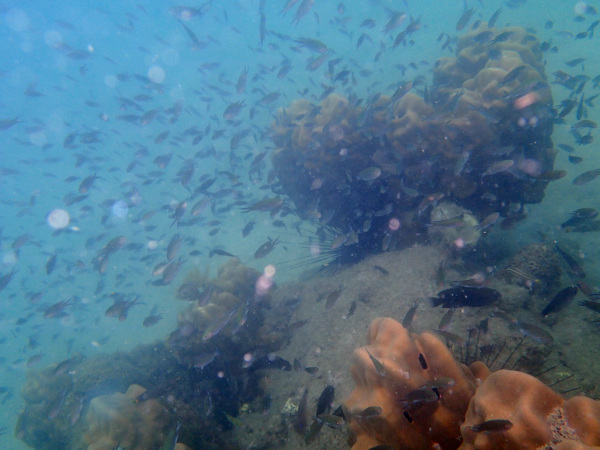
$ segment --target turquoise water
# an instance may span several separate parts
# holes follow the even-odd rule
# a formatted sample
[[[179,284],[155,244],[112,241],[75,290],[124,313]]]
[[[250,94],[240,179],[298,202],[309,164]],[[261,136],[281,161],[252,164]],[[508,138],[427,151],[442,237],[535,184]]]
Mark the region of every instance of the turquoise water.
[[[284,269],[293,259],[307,256],[307,240],[295,235],[294,224],[315,228],[290,202],[290,215],[271,218],[268,212],[243,213],[241,209],[265,197],[286,196],[268,180],[274,146],[269,130],[278,110],[301,96],[315,102],[330,85],[336,94],[361,99],[364,106],[375,93],[391,96],[402,83],[424,77],[431,88],[433,63],[441,57],[455,56],[453,50],[442,49],[441,32],[453,38],[468,31],[475,20],[487,21],[494,12],[502,8],[496,27],[523,26],[558,50],[543,53],[544,70],[550,82],[556,70],[596,77],[598,69],[596,54],[598,36],[575,39],[599,17],[588,12],[576,17],[576,11],[584,12],[582,2],[510,1],[315,1],[304,17],[298,11],[302,1],[282,15],[286,1],[228,1],[183,5],[171,2],[13,2],[2,3],[0,87],[0,187],[2,195],[0,274],[15,273],[0,294],[2,345],[0,426],[7,427],[3,448],[25,448],[23,443],[12,438],[17,412],[24,407],[20,394],[26,370],[55,363],[79,353],[87,356],[130,349],[141,343],[163,340],[176,326],[176,315],[188,305],[173,298],[186,273],[195,268],[214,277],[223,260],[209,252],[215,248],[230,252],[261,273],[268,264],[283,268],[275,276],[276,283],[295,278],[296,272]],[[573,146],[582,163],[574,166],[563,149],[557,154],[553,169],[567,171],[566,177],[548,184],[542,203],[526,206],[529,218],[501,236],[515,249],[535,240],[536,232],[551,233],[577,208],[597,206],[598,181],[579,186],[570,183],[578,174],[597,168],[596,144],[576,145],[568,127],[576,122],[574,110],[553,131],[554,148],[561,143]],[[184,241],[177,255],[184,264],[173,282],[163,286],[152,271],[165,257],[168,244],[177,232]],[[594,267],[600,256],[595,233],[570,234],[570,248],[581,249],[590,285],[595,283]],[[328,61],[313,71],[306,66],[321,54],[297,43],[298,38],[318,39],[329,48]],[[127,300],[139,299],[125,320],[105,316],[117,293]],[[98,270],[106,243],[118,236],[127,238],[124,247],[109,253],[106,269]],[[57,208],[69,212],[70,223],[59,231],[49,224],[48,215]],[[389,10],[406,12],[405,21],[388,33],[384,32]],[[260,245],[278,237],[281,243],[263,259],[253,258]],[[422,25],[395,49],[394,38],[412,22]],[[551,83],[555,107],[572,94],[567,88]],[[467,7],[475,11],[464,31],[456,31],[456,24]],[[155,306],[163,320],[148,328],[141,324]],[[48,317],[48,307],[64,300],[69,302],[58,317]],[[227,121],[225,110],[237,102],[244,102],[239,114]],[[241,230],[250,219],[257,220],[253,232],[243,239]],[[178,225],[173,217],[180,202],[188,202]],[[589,80],[582,91],[588,99],[598,93]],[[171,154],[170,162],[162,169],[154,158]],[[596,120],[596,109],[588,104],[584,118]],[[586,61],[569,68],[564,62],[582,57]],[[196,190],[209,178],[216,179],[205,191]],[[203,200],[206,206],[194,216],[192,207]],[[81,185],[83,180],[96,174],[90,188]],[[251,168],[251,162],[265,151],[264,160]],[[49,271],[48,259],[56,254],[56,266]],[[360,26],[367,19],[373,19],[375,27]],[[272,225],[278,217],[288,229]],[[28,238],[21,246],[14,242],[24,235]],[[334,80],[345,69],[351,74]],[[181,179],[190,170],[189,184]],[[421,83],[412,92],[423,91]]]

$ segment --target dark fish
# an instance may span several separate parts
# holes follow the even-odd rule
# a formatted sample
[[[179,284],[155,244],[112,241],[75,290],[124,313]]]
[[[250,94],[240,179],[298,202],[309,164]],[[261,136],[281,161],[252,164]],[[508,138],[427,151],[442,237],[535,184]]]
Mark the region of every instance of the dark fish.
[[[426,361],[422,353],[419,353],[419,354],[418,358],[422,368],[425,370],[428,368]]]
[[[415,315],[419,305],[419,301],[416,301],[407,312],[405,316],[404,317],[402,324],[404,328],[409,328],[412,324]]]
[[[94,174],[89,176],[82,180],[79,186],[78,190],[80,194],[84,194],[87,193],[92,186],[95,181],[98,178],[95,172]]]
[[[214,248],[216,249],[212,249],[209,253],[209,257],[211,257],[216,254],[216,255],[229,257],[236,258],[238,258],[236,256],[226,251],[218,249]]]
[[[162,320],[163,318],[161,314],[154,314],[147,316],[143,321],[143,325],[144,327],[148,327],[152,326]]]
[[[472,431],[477,432],[499,432],[508,430],[514,425],[509,420],[501,419],[492,419],[494,420],[489,420],[482,423],[465,427]]]
[[[308,393],[308,389],[304,387],[302,396],[299,403],[295,419],[293,423],[293,427],[295,431],[299,434],[304,435],[306,431],[307,425],[307,413]]]
[[[494,27],[499,16],[502,11],[502,8],[500,8],[494,12],[488,21],[488,26],[489,28],[493,28]]]
[[[459,19],[456,24],[456,31],[459,31],[463,30],[470,20],[475,11],[475,9],[474,8],[470,8],[465,11]]]
[[[517,80],[527,71],[528,67],[529,66],[523,65],[521,65],[512,70],[504,76],[502,80],[498,83],[498,87],[502,87],[513,82]]]
[[[444,308],[477,307],[486,306],[500,301],[502,297],[500,293],[495,289],[484,287],[477,287],[463,286],[459,285],[437,293],[438,297],[430,298],[432,306],[436,307],[440,305]]]
[[[190,372],[187,371],[180,375],[176,375],[148,389],[136,397],[133,401],[135,403],[139,403],[148,400],[156,398],[170,391],[189,376]]]
[[[350,318],[354,313],[356,309],[357,305],[356,301],[353,301],[350,307],[349,312],[343,317],[346,319]]]
[[[183,241],[182,240],[179,234],[180,233],[176,233],[172,238],[168,245],[167,250],[167,257],[168,261],[172,261],[177,255],[178,252],[181,247]]]
[[[57,259],[57,255],[53,254],[48,260],[46,263],[45,268],[46,274],[49,275],[52,273],[55,268]]]
[[[259,359],[254,362],[248,369],[251,371],[266,369],[277,369],[285,371],[292,371],[292,365],[286,360],[277,356],[271,354]]]
[[[568,158],[569,162],[573,164],[580,164],[582,161],[583,163],[583,158],[575,156],[569,155]]]
[[[264,243],[256,250],[254,255],[254,259],[259,259],[264,257],[272,251],[279,241],[277,237],[275,240],[268,238],[268,241]]]
[[[328,294],[325,306],[327,310],[334,306],[343,291],[344,287],[340,285],[337,289]]]
[[[116,300],[105,312],[105,316],[110,317],[117,317],[119,321],[124,321],[127,317],[129,309],[134,306],[142,304],[136,300],[138,299],[133,300]]]
[[[577,303],[581,306],[582,306],[586,307],[596,312],[600,313],[600,302],[594,301],[584,300],[586,301],[580,301]]]
[[[600,174],[600,169],[595,169],[593,170],[587,171],[573,179],[572,184],[575,185],[581,185],[586,184],[592,181],[597,178]]]
[[[548,314],[558,312],[562,310],[569,305],[578,292],[578,288],[575,286],[570,286],[563,289],[558,293],[554,297],[542,311],[541,314],[546,317]]]
[[[401,408],[409,411],[417,409],[419,407],[429,403],[437,402],[440,398],[438,393],[437,393],[427,386],[423,386],[410,392],[403,398],[398,400],[398,404]]]
[[[571,227],[567,227],[566,226],[565,231],[570,232],[591,232],[600,231],[600,221],[587,221],[587,222]]]
[[[579,263],[571,256],[560,248],[557,241],[555,241],[555,246],[557,251],[569,266],[570,270],[580,278],[585,278],[586,275],[585,272]]]
[[[316,414],[318,416],[322,414],[327,414],[331,411],[333,404],[334,400],[335,390],[334,386],[329,385],[324,388],[318,400]]]
[[[383,275],[388,276],[389,276],[390,273],[384,268],[378,265],[373,265],[372,267],[376,270],[383,274]]]

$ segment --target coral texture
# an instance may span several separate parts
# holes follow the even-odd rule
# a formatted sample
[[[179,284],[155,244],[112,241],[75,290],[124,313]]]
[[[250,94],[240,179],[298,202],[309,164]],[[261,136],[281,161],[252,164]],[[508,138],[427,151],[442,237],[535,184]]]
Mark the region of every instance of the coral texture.
[[[83,441],[87,446],[88,450],[110,450],[119,446],[129,449],[145,450],[152,448],[159,448],[163,445],[168,433],[167,429],[170,419],[168,414],[157,400],[152,399],[135,404],[134,399],[145,391],[143,387],[134,384],[129,387],[125,393],[118,393],[96,397],[92,399],[86,417],[88,429],[83,437]]]
[[[356,386],[344,405],[350,413],[350,427],[356,437],[353,449],[367,449],[380,444],[386,444],[405,449],[425,449],[436,443],[443,448],[456,448],[460,441],[459,426],[466,412],[469,401],[476,389],[479,377],[487,375],[487,369],[478,365],[473,370],[455,361],[445,345],[431,334],[425,333],[421,335],[410,333],[397,322],[389,318],[380,318],[373,321],[370,327],[367,347],[360,348],[354,351],[352,373]],[[440,399],[434,392],[435,400],[419,404],[412,402],[404,407],[399,406],[411,400],[411,394],[428,384],[444,378],[450,378],[455,381],[452,387],[439,387]],[[379,417],[365,419],[357,418],[356,413],[370,406],[379,406],[384,410]],[[385,367],[385,376],[378,370],[366,350]]]
[[[468,367],[456,361],[443,343],[429,333],[417,334],[411,333],[391,318],[378,318],[373,321],[369,329],[367,345],[354,351],[351,373],[357,385],[344,403],[344,410],[351,432],[350,442],[355,450],[369,449],[378,445],[385,445],[395,449],[421,449],[434,448],[470,450],[503,449],[565,449],[600,448],[600,432],[600,402],[584,397],[577,397],[567,400],[534,377],[518,371],[502,370],[492,373],[482,362],[475,362]],[[477,427],[491,420],[509,420],[511,425],[506,429],[495,428],[476,431]],[[365,415],[364,410],[378,405],[382,410],[380,415]]]

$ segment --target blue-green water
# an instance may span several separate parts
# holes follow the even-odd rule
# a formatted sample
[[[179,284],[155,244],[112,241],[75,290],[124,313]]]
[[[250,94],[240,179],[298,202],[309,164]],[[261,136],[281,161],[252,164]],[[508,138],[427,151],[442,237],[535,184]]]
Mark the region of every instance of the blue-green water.
[[[284,15],[285,1],[263,0],[183,4],[165,2],[4,2],[1,7],[0,121],[0,187],[2,206],[0,225],[0,275],[14,274],[0,294],[1,314],[0,425],[8,430],[1,438],[4,448],[26,448],[12,437],[17,415],[24,406],[20,393],[27,370],[43,367],[80,353],[88,357],[163,339],[176,328],[177,315],[188,303],[173,299],[187,272],[195,268],[214,277],[225,259],[210,250],[223,249],[260,272],[274,264],[278,284],[296,277],[288,262],[307,256],[308,240],[299,236],[293,228],[314,229],[319,224],[308,220],[307,211],[297,211],[276,179],[270,179],[273,144],[270,130],[280,108],[288,108],[294,99],[305,98],[317,105],[327,89],[365,107],[376,94],[391,96],[402,83],[419,80],[412,91],[421,95],[425,85],[435,88],[432,71],[439,57],[454,57],[455,38],[502,8],[495,27],[521,26],[557,50],[544,52],[542,58],[557,113],[562,100],[588,98],[581,119],[597,119],[592,97],[599,93],[593,80],[600,70],[596,54],[599,35],[580,36],[600,17],[576,2],[514,1],[330,1],[298,2]],[[566,177],[548,183],[542,203],[526,205],[528,217],[510,230],[489,229],[488,234],[516,249],[539,239],[537,231],[568,241],[571,251],[582,259],[592,287],[600,254],[595,233],[567,234],[557,229],[574,209],[597,206],[598,181],[573,186],[575,176],[598,167],[597,144],[578,145],[569,129],[576,121],[576,108],[560,123],[554,123],[553,143],[573,146],[581,164],[569,163],[567,151],[558,150],[553,169],[567,171]],[[183,240],[180,273],[166,286],[151,272],[166,259],[167,246],[177,232]],[[242,213],[242,208],[277,194],[287,202],[284,211]],[[577,93],[553,82],[557,70],[590,77]],[[139,301],[122,321],[104,314],[116,298]],[[67,210],[71,222],[58,231],[47,220],[54,209]],[[265,258],[255,259],[255,251],[270,238],[281,241]],[[385,33],[391,10],[407,14],[398,26]],[[327,53],[315,51],[297,40],[313,38],[327,45]],[[125,245],[111,253],[102,250],[110,239],[125,236]],[[456,22],[471,6],[475,12],[463,30],[456,31]],[[50,306],[63,301],[69,302],[57,317],[47,317]],[[149,327],[142,323],[155,307],[162,320]],[[393,41],[411,24],[418,24],[396,48]],[[242,109],[227,120],[226,108],[243,101]],[[248,237],[242,237],[242,228],[253,218],[257,223]],[[188,203],[178,224],[173,215],[182,202]],[[308,65],[326,53],[326,61],[313,71]],[[96,178],[88,189],[81,182],[95,174]],[[173,155],[164,168],[156,158]],[[584,57],[584,62],[569,67],[565,62]],[[47,265],[52,255],[57,256],[54,269]],[[214,178],[212,185],[199,190],[204,181]],[[303,4],[308,10],[304,16],[298,10]],[[204,208],[191,211],[200,202]],[[449,49],[441,46],[449,38]]]

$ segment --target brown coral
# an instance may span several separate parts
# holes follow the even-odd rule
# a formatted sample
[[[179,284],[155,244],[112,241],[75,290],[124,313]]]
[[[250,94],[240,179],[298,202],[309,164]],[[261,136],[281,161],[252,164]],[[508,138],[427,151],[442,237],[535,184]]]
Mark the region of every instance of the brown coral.
[[[470,403],[461,431],[463,438],[462,450],[477,449],[526,449],[587,448],[600,445],[600,402],[584,397],[575,397],[567,401],[561,396],[532,376],[521,372],[505,370],[501,370],[490,375],[477,390]],[[471,426],[493,419],[509,419],[513,425],[509,430],[485,433],[471,431]]]
[[[350,426],[356,437],[353,449],[366,449],[381,444],[391,445],[395,448],[414,449],[428,448],[435,442],[443,448],[457,448],[459,441],[459,426],[466,411],[469,401],[477,386],[477,377],[487,375],[487,369],[478,365],[474,367],[475,371],[455,361],[451,354],[442,342],[428,332],[421,335],[410,333],[395,320],[388,318],[381,318],[373,321],[369,329],[368,346],[358,349],[354,352],[351,372],[356,384],[355,388],[345,403],[351,417]],[[434,381],[450,377],[454,382],[453,387],[439,388],[440,400],[426,404],[401,407],[403,400],[409,398],[411,393]],[[370,406],[379,406],[384,410],[378,418],[358,419],[354,414]],[[381,377],[367,351],[385,366],[385,375]],[[420,354],[424,359],[424,364],[420,360]]]
[[[109,450],[120,446],[134,450],[143,450],[151,448],[158,448],[163,445],[169,431],[170,419],[168,414],[157,400],[151,399],[143,402],[135,403],[134,399],[145,391],[143,387],[134,384],[129,387],[125,393],[117,393],[110,395],[99,396],[92,399],[86,417],[88,428],[82,439],[88,450]]]
[[[489,370],[482,362],[475,362],[469,367],[456,362],[446,347],[435,337],[428,333],[418,334],[410,333],[395,320],[388,318],[374,319],[370,327],[367,346],[354,351],[352,373],[356,386],[344,405],[353,438],[353,449],[365,449],[380,445],[387,445],[391,448],[412,449],[440,448],[447,449],[552,449],[589,448],[600,445],[600,402],[584,397],[577,397],[567,400],[535,378],[522,372],[503,370],[490,374]],[[474,431],[473,426],[497,419],[509,420],[512,425],[508,430]],[[372,405],[382,407],[382,413],[374,417],[363,418],[359,413]],[[448,378],[454,380],[454,384],[446,382]]]

